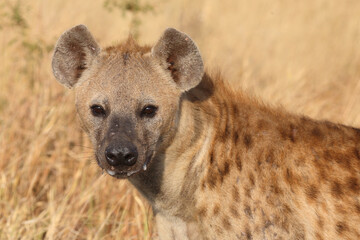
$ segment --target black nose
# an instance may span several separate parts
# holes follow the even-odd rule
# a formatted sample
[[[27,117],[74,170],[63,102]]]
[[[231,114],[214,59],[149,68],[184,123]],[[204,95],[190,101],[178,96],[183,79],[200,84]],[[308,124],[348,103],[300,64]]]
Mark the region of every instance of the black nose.
[[[131,146],[110,146],[106,148],[105,152],[105,156],[108,163],[112,166],[117,166],[122,165],[131,166],[135,164],[136,163],[138,154],[136,148]]]

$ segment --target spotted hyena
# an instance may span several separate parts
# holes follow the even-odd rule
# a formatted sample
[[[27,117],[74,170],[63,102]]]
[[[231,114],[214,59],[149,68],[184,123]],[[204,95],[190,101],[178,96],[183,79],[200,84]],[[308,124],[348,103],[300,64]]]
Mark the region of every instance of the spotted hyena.
[[[153,47],[139,45],[130,38],[120,45],[101,49],[84,25],[79,25],[65,32],[57,42],[52,64],[54,75],[59,82],[68,87],[75,89],[77,113],[96,150],[95,154],[98,165],[110,175],[119,179],[126,178],[148,199],[155,213],[160,239],[360,239],[360,130],[331,122],[314,120],[266,106],[238,91],[234,91],[217,75],[213,76],[204,72],[203,62],[197,47],[190,37],[174,29],[167,29]]]

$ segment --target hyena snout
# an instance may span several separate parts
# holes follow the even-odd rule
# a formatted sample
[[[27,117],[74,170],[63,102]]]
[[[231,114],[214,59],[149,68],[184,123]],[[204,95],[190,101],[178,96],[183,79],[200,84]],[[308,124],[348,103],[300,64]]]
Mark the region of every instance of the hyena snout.
[[[136,163],[138,155],[138,152],[136,147],[130,142],[126,142],[124,143],[112,144],[107,147],[105,151],[105,156],[106,160],[110,166],[116,167],[119,166],[132,166]]]

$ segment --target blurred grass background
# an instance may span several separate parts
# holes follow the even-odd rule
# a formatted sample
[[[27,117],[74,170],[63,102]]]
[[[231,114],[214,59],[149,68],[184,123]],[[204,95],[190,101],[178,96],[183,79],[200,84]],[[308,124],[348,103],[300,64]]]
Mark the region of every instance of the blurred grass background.
[[[151,44],[155,42],[166,27],[174,27],[189,34],[198,44],[208,69],[220,70],[226,79],[236,88],[241,87],[250,94],[258,96],[266,102],[275,105],[281,104],[289,111],[360,127],[360,1],[354,0],[332,1],[326,0],[276,1],[260,0],[255,1],[237,0],[220,1],[210,0],[149,1],[141,0],[97,0],[91,1],[45,0],[1,0],[0,5],[0,239],[154,239],[156,235],[151,210],[145,200],[125,181],[121,181],[102,175],[93,158],[91,146],[86,137],[82,132],[75,116],[73,93],[59,85],[53,77],[50,66],[53,47],[60,34],[70,27],[81,23],[86,24],[102,47],[115,44],[127,38],[130,32],[142,43]]]

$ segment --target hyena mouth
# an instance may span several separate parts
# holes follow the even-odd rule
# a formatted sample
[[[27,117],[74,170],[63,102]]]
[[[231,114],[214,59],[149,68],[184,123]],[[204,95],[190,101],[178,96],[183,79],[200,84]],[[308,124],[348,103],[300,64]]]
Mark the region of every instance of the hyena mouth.
[[[149,165],[152,159],[154,154],[153,155],[153,151],[151,154],[148,154],[142,167],[137,169],[124,171],[119,171],[114,168],[112,169],[106,169],[106,171],[109,175],[118,179],[123,179],[131,176],[141,171],[145,172],[146,171],[147,171]]]

